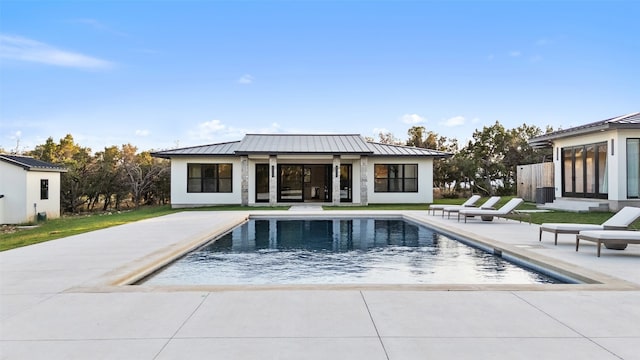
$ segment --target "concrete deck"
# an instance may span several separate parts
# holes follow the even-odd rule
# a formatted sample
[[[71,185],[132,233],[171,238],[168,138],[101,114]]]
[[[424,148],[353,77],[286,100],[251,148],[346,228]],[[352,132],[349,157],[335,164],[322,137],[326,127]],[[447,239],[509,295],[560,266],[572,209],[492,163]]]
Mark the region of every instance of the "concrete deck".
[[[183,212],[0,253],[0,359],[403,359],[640,359],[640,246],[630,245],[625,251],[603,250],[601,258],[596,257],[594,244],[585,242],[576,253],[574,235],[560,235],[557,247],[548,233],[538,242],[538,226],[500,219],[489,223],[476,220],[463,223],[417,211],[401,213],[413,219],[462,236],[475,237],[492,247],[537,261],[553,262],[558,268],[599,280],[602,284],[510,287],[394,286],[330,288],[326,287],[200,288],[178,289],[120,285],[244,220],[250,212]],[[356,214],[350,211],[323,211],[326,215]],[[284,211],[267,213],[292,215]]]

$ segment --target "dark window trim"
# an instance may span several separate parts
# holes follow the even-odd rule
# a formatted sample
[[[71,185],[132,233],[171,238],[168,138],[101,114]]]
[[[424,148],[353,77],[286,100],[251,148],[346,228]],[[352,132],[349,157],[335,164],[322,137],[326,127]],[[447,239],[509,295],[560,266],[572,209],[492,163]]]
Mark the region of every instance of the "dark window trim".
[[[48,200],[49,198],[49,179],[41,179],[40,182],[40,199],[43,200]]]
[[[596,192],[588,192],[584,191],[580,192],[575,192],[576,181],[575,177],[579,175],[582,179],[583,186],[586,186],[587,182],[587,147],[593,146],[595,155],[599,153],[599,148],[603,146],[608,148],[608,141],[592,143],[563,147],[561,150],[562,193],[562,197],[587,198],[608,198],[608,193],[599,193],[600,186],[598,174],[600,164],[599,159],[596,155],[594,159],[595,185]],[[573,174],[571,181],[571,186],[573,191],[567,191],[565,177],[566,173],[564,157],[565,150],[570,151],[571,165],[571,174]],[[576,162],[576,150],[583,150],[582,162],[581,166],[582,170],[581,174],[575,174]]]
[[[626,182],[627,186],[626,187],[626,191],[627,199],[636,199],[640,198],[640,196],[629,196],[630,189],[629,186],[629,163],[630,165],[629,158],[629,140],[639,141],[640,143],[640,138],[626,138],[626,150],[625,148],[626,154],[626,165],[625,163],[626,171]]]
[[[259,163],[255,164],[255,197],[255,202],[258,203],[267,203],[271,200],[269,198],[265,199],[258,199],[258,192],[259,188],[258,183],[258,168],[262,168],[267,171],[266,172],[267,177],[267,181],[269,181],[270,177],[269,170],[269,164],[267,163]],[[270,193],[270,187],[268,184],[268,193]]]
[[[415,193],[419,192],[419,183],[418,179],[419,165],[416,163],[410,163],[406,164],[374,164],[374,192],[379,193]],[[393,166],[402,166],[402,177],[394,178],[389,177],[390,172],[389,168]],[[376,172],[375,170],[377,166],[385,166],[387,169],[386,174],[387,172],[387,177],[376,177]],[[408,166],[416,166],[415,177],[406,177],[405,174],[406,174],[405,167]],[[376,180],[385,180],[387,183],[386,190],[378,190],[376,187]],[[402,184],[402,188],[399,190],[391,190],[391,180],[400,180],[400,184]],[[415,180],[415,190],[409,191],[405,189],[406,180],[411,180]]]
[[[187,163],[187,193],[233,193],[233,163]],[[205,187],[205,182],[207,179],[214,180],[216,184],[215,191],[202,191]],[[214,176],[211,178],[207,178],[201,175],[203,172],[202,167],[214,167]],[[194,180],[195,179],[200,179],[200,191],[193,191],[189,189],[190,180]],[[201,176],[199,177],[189,177],[190,169],[195,166],[200,166]],[[221,165],[226,165],[230,166],[230,172],[229,176],[222,177],[220,174]],[[221,180],[230,180],[230,186],[228,191],[220,191],[220,186]]]

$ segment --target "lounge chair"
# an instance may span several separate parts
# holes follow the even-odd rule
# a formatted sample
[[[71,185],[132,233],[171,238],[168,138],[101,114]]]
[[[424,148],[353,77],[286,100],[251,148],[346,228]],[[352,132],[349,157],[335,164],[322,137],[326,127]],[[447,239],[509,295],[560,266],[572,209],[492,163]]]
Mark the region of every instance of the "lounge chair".
[[[525,201],[520,198],[513,198],[510,200],[500,208],[496,210],[472,209],[462,209],[458,211],[458,222],[463,215],[466,224],[467,217],[480,216],[483,220],[488,221],[492,220],[494,216],[495,217],[502,217],[506,218],[514,214],[515,209]]]
[[[482,197],[479,195],[473,195],[462,204],[457,206],[464,207],[472,207],[476,205],[473,205]],[[432,215],[435,215],[435,211],[437,210],[441,210],[441,211],[446,207],[450,207],[454,205],[446,204],[431,204],[428,210],[432,210]]]
[[[576,236],[576,251],[578,251],[579,245],[579,241],[582,240],[592,241],[597,243],[597,257],[600,257],[601,251],[601,244],[605,242],[605,245],[623,245],[617,249],[624,249],[628,243],[640,243],[640,231],[620,230],[586,230],[584,231],[580,231]]]
[[[478,209],[495,210],[494,206],[500,200],[500,196],[494,196],[489,198],[486,202],[481,205]],[[448,215],[448,218],[450,218],[450,214],[459,212],[459,210],[463,209],[467,209],[470,207],[458,206],[448,206],[443,209],[442,216],[443,218],[445,211]]]
[[[541,241],[543,231],[551,232],[554,233],[554,244],[557,245],[558,234],[577,234],[581,231],[586,230],[626,230],[630,224],[640,217],[640,208],[636,207],[624,207],[609,219],[600,225],[596,224],[564,223],[544,223],[540,225],[539,236],[539,241]]]

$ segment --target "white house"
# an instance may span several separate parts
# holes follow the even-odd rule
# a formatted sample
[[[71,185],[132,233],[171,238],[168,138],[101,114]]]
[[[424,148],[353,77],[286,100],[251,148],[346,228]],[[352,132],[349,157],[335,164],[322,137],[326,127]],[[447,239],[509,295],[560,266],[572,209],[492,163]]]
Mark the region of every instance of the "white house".
[[[0,224],[19,224],[37,220],[38,214],[51,218],[56,218],[60,216],[60,174],[67,171],[61,167],[29,157],[14,155],[0,154]]]
[[[614,212],[627,205],[640,206],[640,112],[620,116],[554,132],[530,139],[529,143],[535,147],[553,147],[555,195],[558,202],[569,200],[573,201],[578,200],[598,206],[604,205]]]
[[[433,199],[433,159],[451,156],[447,153],[421,148],[383,144],[365,141],[360,135],[346,134],[336,135],[248,134],[239,141],[198,146],[155,152],[152,156],[171,159],[171,197],[172,207],[190,207],[220,204],[271,205],[300,203],[347,204],[391,203],[430,203]]]

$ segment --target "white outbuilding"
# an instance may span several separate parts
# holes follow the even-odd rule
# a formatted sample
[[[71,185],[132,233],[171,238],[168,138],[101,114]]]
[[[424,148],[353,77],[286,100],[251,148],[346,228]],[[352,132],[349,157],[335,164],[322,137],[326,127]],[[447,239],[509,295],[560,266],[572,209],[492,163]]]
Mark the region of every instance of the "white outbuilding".
[[[313,134],[247,134],[242,140],[155,152],[152,156],[171,159],[171,202],[173,207],[190,207],[222,204],[253,205],[289,205],[299,203],[314,203],[330,205],[338,205],[380,203],[429,203],[433,201],[433,159],[452,156],[447,153],[429,149],[371,142],[356,134],[317,135]]]
[[[60,203],[61,173],[67,171],[65,168],[29,157],[16,155],[0,154],[0,224],[20,224],[35,221],[39,218],[56,218],[60,216]]]

